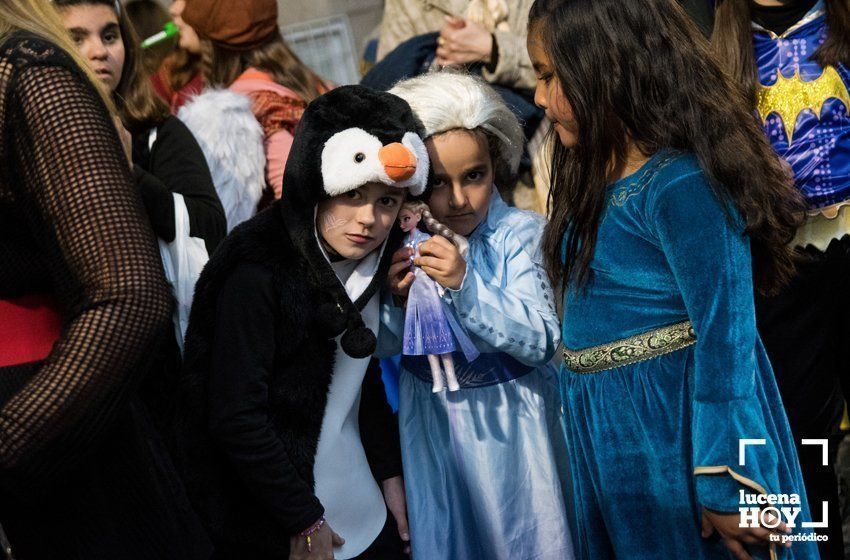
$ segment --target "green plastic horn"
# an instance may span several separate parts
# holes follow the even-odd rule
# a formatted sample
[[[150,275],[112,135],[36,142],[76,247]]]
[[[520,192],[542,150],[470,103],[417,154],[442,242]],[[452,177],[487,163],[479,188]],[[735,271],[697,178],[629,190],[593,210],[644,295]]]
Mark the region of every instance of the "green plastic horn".
[[[141,42],[141,48],[144,49],[154,46],[170,38],[175,36],[179,33],[179,29],[174,22],[167,22],[164,26],[162,31],[155,34]]]

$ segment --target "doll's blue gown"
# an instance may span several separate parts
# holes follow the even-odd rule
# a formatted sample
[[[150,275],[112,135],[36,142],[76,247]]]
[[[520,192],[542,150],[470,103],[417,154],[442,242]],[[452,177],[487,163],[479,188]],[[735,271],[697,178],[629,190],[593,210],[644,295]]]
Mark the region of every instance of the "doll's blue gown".
[[[696,335],[696,343],[665,355],[596,373],[578,373],[562,367],[561,387],[565,410],[576,513],[573,534],[577,557],[585,559],[634,558],[731,559],[721,542],[700,537],[700,505],[725,512],[738,512],[740,491],[799,494],[804,505],[794,533],[817,531],[800,527],[800,520],[811,521],[793,440],[768,358],[756,331],[749,241],[738,218],[730,222],[693,156],[665,149],[655,154],[639,171],[610,185],[591,268],[593,278],[584,291],[571,288],[566,293],[562,341],[571,351],[590,348],[689,320]],[[776,547],[777,558],[819,558],[814,542],[795,542],[790,550]],[[747,446],[744,466],[739,465],[739,439],[766,439],[766,445]],[[753,557],[768,558],[772,551],[751,547]]]
[[[460,349],[470,361],[478,357],[478,351],[463,329],[446,309],[438,291],[437,284],[419,267],[413,267],[415,279],[410,288],[406,309],[402,354],[407,355],[441,355],[450,353]],[[405,245],[413,249],[417,258],[419,255],[419,244],[431,238],[430,236],[415,227],[405,238]]]

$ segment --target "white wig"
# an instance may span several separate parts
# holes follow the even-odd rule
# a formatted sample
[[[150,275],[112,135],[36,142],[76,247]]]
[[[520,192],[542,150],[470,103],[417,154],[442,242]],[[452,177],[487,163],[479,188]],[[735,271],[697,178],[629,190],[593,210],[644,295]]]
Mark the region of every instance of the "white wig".
[[[500,163],[512,174],[516,174],[522,154],[524,139],[523,131],[517,119],[496,91],[483,80],[466,73],[451,71],[441,71],[426,74],[399,82],[389,91],[406,101],[425,128],[427,138],[447,131],[459,129],[475,130],[480,128],[498,141],[501,162],[493,162],[498,168]]]

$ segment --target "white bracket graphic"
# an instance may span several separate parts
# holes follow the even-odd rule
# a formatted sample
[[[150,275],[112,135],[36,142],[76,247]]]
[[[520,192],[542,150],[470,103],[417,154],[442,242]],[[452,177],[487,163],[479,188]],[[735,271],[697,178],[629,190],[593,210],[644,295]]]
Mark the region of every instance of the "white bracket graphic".
[[[745,466],[746,462],[745,452],[748,445],[766,445],[766,439],[739,439],[739,466]]]
[[[802,445],[820,445],[822,448],[822,466],[828,466],[828,439],[802,439],[801,441]],[[824,501],[822,504],[822,520],[819,522],[803,522],[803,527],[816,528],[828,528],[828,502]]]
[[[766,439],[741,439],[739,442],[739,466],[745,466],[746,460],[746,447],[750,445],[766,445]],[[824,466],[828,465],[828,439],[801,439],[802,445],[820,445],[822,448],[822,463]],[[824,528],[828,527],[828,502],[824,501],[821,508],[822,514],[822,519],[818,522],[803,522],[802,526],[808,528]]]
[[[802,527],[807,528],[828,528],[828,502],[823,500],[822,505],[822,520],[818,522],[802,522]]]
[[[818,445],[822,446],[822,466],[828,466],[828,439],[802,439],[801,441],[802,445]]]

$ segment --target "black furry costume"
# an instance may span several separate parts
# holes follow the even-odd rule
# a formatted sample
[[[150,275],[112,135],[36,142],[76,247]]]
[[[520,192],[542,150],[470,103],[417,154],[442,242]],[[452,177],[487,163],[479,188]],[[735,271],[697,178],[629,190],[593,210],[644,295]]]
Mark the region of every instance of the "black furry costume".
[[[304,111],[287,164],[283,199],[234,230],[214,254],[198,281],[186,342],[185,366],[182,381],[182,417],[177,429],[178,453],[191,499],[217,544],[242,548],[245,558],[288,558],[289,537],[307,528],[324,512],[314,493],[314,461],[334,366],[337,336],[341,335],[341,349],[354,358],[370,356],[375,346],[375,335],[365,327],[359,313],[385,280],[391,259],[404,234],[393,227],[375,276],[363,295],[353,303],[317,244],[314,209],[320,200],[328,197],[318,157],[329,138],[340,130],[358,127],[386,143],[399,142],[405,133],[422,134],[406,102],[392,95],[356,86],[339,88],[317,99]],[[220,295],[230,282],[237,282],[248,298],[264,298],[270,310],[249,326],[273,345],[273,363],[268,369],[252,364],[253,356],[245,355],[244,379],[234,381],[252,388],[243,392],[251,402],[210,402],[208,388],[211,355],[215,344],[239,344],[239,340],[216,340],[215,331]],[[372,361],[363,383],[360,410],[361,439],[375,478],[379,481],[402,474],[397,425],[385,397],[376,360]],[[252,410],[253,416],[244,420],[245,433],[222,432],[216,420],[233,407]],[[230,455],[226,459],[218,444],[230,438]],[[234,458],[233,439],[244,452]]]

